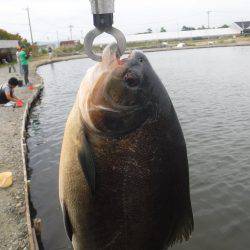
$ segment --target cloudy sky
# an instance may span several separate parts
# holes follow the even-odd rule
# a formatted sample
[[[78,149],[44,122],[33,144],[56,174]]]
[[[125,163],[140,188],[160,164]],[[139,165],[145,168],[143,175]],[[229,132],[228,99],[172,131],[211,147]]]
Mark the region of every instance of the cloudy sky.
[[[235,21],[250,20],[250,0],[155,0],[115,0],[115,22],[114,26],[119,28],[126,34],[132,34],[145,31],[150,26],[156,33],[163,25],[169,31],[175,31],[184,25],[189,26],[196,26],[207,25],[207,16],[206,11],[211,10],[211,27],[226,24],[230,24]],[[57,41],[57,31],[60,40],[68,39],[70,35],[69,29],[69,25],[73,25],[73,38],[78,39],[82,37],[93,27],[92,18],[89,0],[0,0],[0,27],[14,33],[20,33],[23,37],[30,38],[27,17],[26,7],[29,6],[34,38],[35,41]]]

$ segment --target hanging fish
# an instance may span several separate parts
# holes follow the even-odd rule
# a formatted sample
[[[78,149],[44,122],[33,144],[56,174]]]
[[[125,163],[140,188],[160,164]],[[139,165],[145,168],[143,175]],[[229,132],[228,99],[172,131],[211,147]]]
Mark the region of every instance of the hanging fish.
[[[145,55],[138,51],[133,51],[127,59],[119,60],[116,56],[116,48],[113,44],[104,50],[102,62],[89,69],[81,85],[74,105],[67,121],[62,147],[60,163],[59,193],[67,232],[75,250],[109,249],[120,250],[161,250],[178,242],[189,239],[194,225],[190,198],[188,161],[184,137],[172,103],[164,86],[154,71]]]

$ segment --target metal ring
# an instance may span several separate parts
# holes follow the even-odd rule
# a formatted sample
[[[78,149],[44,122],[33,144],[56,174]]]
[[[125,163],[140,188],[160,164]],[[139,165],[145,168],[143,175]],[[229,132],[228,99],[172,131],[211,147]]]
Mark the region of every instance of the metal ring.
[[[103,31],[102,31],[96,28],[92,30],[86,35],[84,40],[85,52],[88,56],[90,58],[96,61],[102,61],[102,57],[99,55],[97,55],[92,51],[94,39],[98,36],[104,32],[105,32],[111,35],[116,39],[118,47],[118,51],[117,51],[119,58],[125,52],[126,48],[126,39],[123,33],[119,30],[113,27],[110,28]]]
[[[118,56],[119,57],[121,57],[124,53],[126,49],[126,39],[124,35],[120,30],[113,27],[111,27],[111,29],[106,30],[106,34],[107,33],[111,35],[116,39],[118,47],[118,52],[117,50]]]

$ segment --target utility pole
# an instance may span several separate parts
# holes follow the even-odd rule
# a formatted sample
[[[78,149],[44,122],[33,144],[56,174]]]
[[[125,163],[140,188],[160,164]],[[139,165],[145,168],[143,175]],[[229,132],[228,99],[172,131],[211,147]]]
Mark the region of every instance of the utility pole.
[[[30,19],[29,8],[28,7],[25,9],[27,12],[29,24],[29,28],[30,30],[31,42],[33,46],[34,40],[33,42],[33,37],[31,23]]]
[[[59,46],[60,48],[59,36],[58,31],[56,31],[57,37],[58,48]]]
[[[73,40],[72,35],[72,31],[73,25],[69,25],[70,32],[70,36],[71,40]]]
[[[210,29],[210,13],[213,11],[207,11],[208,21],[208,29]]]
[[[209,40],[210,36],[209,36],[210,22],[210,13],[214,11],[209,10],[208,12],[207,10],[207,15],[208,21],[207,19],[208,23],[207,30],[208,28],[207,32],[208,36],[208,43],[210,46],[210,40],[209,42],[210,38]]]
[[[180,31],[179,27],[179,23],[177,23],[177,31],[178,41],[179,39],[179,31]]]

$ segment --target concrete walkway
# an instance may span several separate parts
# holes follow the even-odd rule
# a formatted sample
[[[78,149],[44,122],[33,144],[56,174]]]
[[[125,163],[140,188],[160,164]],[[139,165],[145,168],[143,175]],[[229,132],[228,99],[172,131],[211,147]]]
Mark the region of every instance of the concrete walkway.
[[[0,108],[0,172],[10,171],[13,173],[14,181],[12,187],[5,189],[0,189],[0,243],[1,249],[29,249],[28,236],[27,231],[25,211],[23,175],[23,164],[21,154],[21,133],[20,135],[24,106],[23,108],[1,107]],[[16,88],[15,93],[21,99],[26,100],[32,96],[32,92],[26,88]],[[17,77],[17,74],[8,74],[8,67],[0,68],[0,84],[7,82],[9,78],[13,76]],[[33,77],[31,77],[32,81]]]
[[[6,189],[0,189],[0,250],[19,250],[30,249],[29,243],[28,230],[25,211],[25,191],[23,167],[21,147],[21,131],[23,115],[25,107],[20,108],[4,107],[0,104],[0,172],[10,171],[13,173],[14,181],[12,186]],[[86,58],[85,54],[77,56],[71,56],[56,58],[49,60],[44,60],[34,61],[29,64],[29,70],[30,72],[29,79],[32,84],[39,86],[42,84],[42,80],[36,73],[36,68],[39,66],[55,62],[74,59]],[[15,95],[26,103],[33,97],[35,90],[30,90],[26,87],[20,88],[16,87],[15,90]],[[19,80],[23,78],[17,73],[9,73],[7,67],[0,68],[0,84],[7,82],[10,77],[17,77]],[[16,66],[17,72],[19,68]]]

